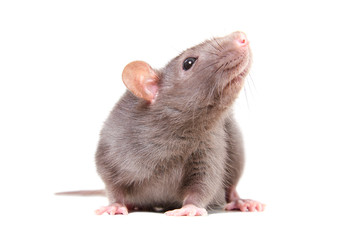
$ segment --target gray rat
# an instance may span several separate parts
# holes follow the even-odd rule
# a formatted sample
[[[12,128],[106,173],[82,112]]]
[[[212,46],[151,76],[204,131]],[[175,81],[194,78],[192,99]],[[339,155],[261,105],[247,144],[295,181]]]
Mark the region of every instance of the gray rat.
[[[140,209],[162,209],[168,215],[176,216],[193,215],[207,215],[207,209],[223,208],[227,210],[252,211],[263,211],[265,205],[253,200],[240,199],[236,191],[236,186],[244,167],[244,155],[241,134],[232,114],[231,107],[242,87],[251,65],[252,59],[248,40],[243,32],[235,32],[227,36],[208,40],[183,52],[160,70],[155,70],[146,63],[141,61],[130,62],[123,70],[122,79],[128,90],[121,98],[111,112],[102,129],[96,154],[97,171],[105,184],[105,192],[109,200],[109,205],[96,210],[96,214],[126,214],[130,211]]]

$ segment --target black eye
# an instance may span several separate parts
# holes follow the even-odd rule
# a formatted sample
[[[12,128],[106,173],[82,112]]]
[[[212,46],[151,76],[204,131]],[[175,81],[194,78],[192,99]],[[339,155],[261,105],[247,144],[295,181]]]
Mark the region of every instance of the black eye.
[[[195,62],[196,60],[196,58],[192,57],[188,57],[190,58],[185,59],[183,63],[183,68],[185,71],[190,69]]]

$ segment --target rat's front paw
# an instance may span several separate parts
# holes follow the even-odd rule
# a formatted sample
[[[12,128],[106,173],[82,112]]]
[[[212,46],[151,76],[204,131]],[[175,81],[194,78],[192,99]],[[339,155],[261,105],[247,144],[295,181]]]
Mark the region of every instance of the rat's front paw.
[[[114,215],[119,214],[126,215],[128,214],[128,210],[127,207],[121,204],[117,203],[113,203],[108,206],[102,207],[96,210],[95,212],[97,215],[101,215],[106,212],[110,215]]]
[[[207,215],[207,212],[205,208],[201,208],[194,206],[196,205],[188,204],[179,209],[172,210],[165,213],[168,216],[203,216]]]
[[[264,211],[265,207],[265,204],[263,204],[257,201],[249,199],[239,199],[232,201],[226,205],[225,210],[238,210],[243,212],[247,212],[247,211],[251,212],[256,211]]]

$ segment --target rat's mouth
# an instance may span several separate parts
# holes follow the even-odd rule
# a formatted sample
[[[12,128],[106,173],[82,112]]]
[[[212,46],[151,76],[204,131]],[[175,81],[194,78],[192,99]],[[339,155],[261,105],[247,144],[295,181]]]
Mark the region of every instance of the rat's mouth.
[[[223,88],[223,92],[226,92],[231,90],[237,92],[242,88],[244,82],[245,76],[245,74],[243,73],[241,73],[226,83],[225,87]]]
[[[237,88],[242,87],[245,79],[249,71],[250,66],[249,62],[243,69],[240,73],[236,74],[236,76],[231,79],[231,80],[227,82],[225,88],[224,86],[224,90],[231,87],[233,88]]]
[[[227,63],[224,65],[228,67],[223,70],[228,73],[229,76],[224,83],[223,91],[231,91],[235,93],[239,92],[243,86],[245,81],[245,79],[249,72],[251,65],[251,57],[249,51],[239,55],[239,53],[238,52],[238,56],[231,60]]]
[[[229,84],[232,85],[241,83],[245,78],[246,76],[246,71],[243,71],[243,72],[239,74],[231,80]]]

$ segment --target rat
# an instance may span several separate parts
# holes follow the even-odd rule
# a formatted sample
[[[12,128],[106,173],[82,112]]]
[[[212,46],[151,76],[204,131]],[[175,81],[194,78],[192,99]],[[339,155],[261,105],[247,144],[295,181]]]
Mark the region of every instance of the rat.
[[[235,32],[226,36],[211,39],[186,50],[173,59],[163,69],[154,69],[144,61],[133,61],[123,69],[122,78],[127,90],[112,110],[101,131],[96,156],[97,171],[105,185],[105,190],[78,192],[73,193],[89,195],[107,195],[110,204],[96,210],[96,214],[100,215],[104,213],[125,215],[134,210],[154,210],[159,209],[169,216],[198,216],[207,215],[207,210],[222,208],[226,210],[251,211],[264,211],[265,205],[257,201],[239,198],[236,187],[244,168],[244,153],[241,133],[233,116],[231,107],[243,86],[252,62],[252,56],[248,40],[243,32]]]

